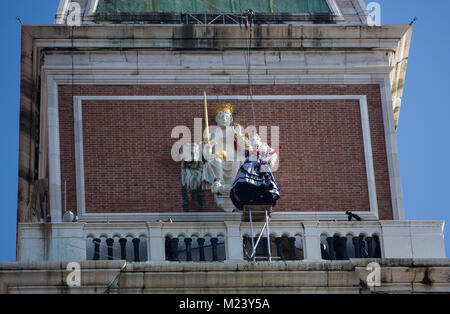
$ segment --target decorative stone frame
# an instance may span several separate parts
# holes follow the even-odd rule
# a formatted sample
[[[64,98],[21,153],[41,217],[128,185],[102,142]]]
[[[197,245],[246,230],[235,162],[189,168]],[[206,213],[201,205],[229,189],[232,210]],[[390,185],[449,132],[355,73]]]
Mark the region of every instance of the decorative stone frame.
[[[74,112],[75,148],[77,209],[81,220],[89,217],[93,215],[86,212],[85,196],[84,165],[82,117],[82,106],[84,100],[136,101],[139,100],[144,101],[149,100],[153,101],[176,100],[193,100],[202,101],[203,96],[75,96],[73,108]],[[365,95],[262,95],[254,95],[254,100],[322,100],[358,100],[360,105],[362,129],[365,157],[367,181],[369,194],[370,212],[374,218],[378,218],[378,210],[376,190],[371,141],[367,100]],[[212,100],[218,99],[243,100],[249,99],[246,95],[211,95],[207,97]],[[114,216],[118,217],[123,216],[136,215],[134,214],[105,214],[96,214],[93,216]],[[342,215],[342,212],[329,212],[328,214],[337,216]],[[358,212],[359,215],[368,214],[365,212]],[[143,213],[138,216],[146,216]],[[154,215],[148,215],[153,218]],[[53,160],[57,163],[59,161]],[[59,132],[59,130],[54,131]]]

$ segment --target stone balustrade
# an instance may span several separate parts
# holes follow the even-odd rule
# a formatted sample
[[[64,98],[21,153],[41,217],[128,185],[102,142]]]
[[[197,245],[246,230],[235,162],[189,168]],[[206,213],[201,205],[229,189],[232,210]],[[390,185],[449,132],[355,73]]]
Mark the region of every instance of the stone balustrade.
[[[124,237],[116,236],[112,238],[104,236],[99,238],[92,238],[90,235],[87,239],[86,248],[86,260],[122,260],[138,262],[147,260],[147,256],[146,237],[142,236],[139,239],[132,236]]]
[[[203,262],[208,261],[215,262],[224,261],[226,256],[225,245],[225,240],[223,236],[212,237],[208,235],[200,237],[195,234],[189,237],[181,236],[177,237],[165,236],[165,259],[168,261],[184,261]]]
[[[226,221],[224,222],[174,222],[74,223],[19,224],[19,261],[73,261],[96,260],[125,260],[131,262],[151,261],[156,262],[173,262],[177,261],[200,262],[242,261],[248,260],[251,253],[251,244],[249,222]],[[269,242],[273,260],[289,261],[312,260],[345,260],[356,258],[445,258],[442,229],[443,222],[377,221],[362,221],[358,222],[338,221],[281,221],[273,220],[270,224],[270,242],[265,237],[265,232],[256,251],[256,260],[267,260]],[[257,237],[262,225],[255,222],[253,236]]]
[[[321,255],[323,260],[347,260],[351,258],[381,258],[381,245],[379,237],[376,233],[371,236],[366,236],[364,233],[357,236],[350,234],[346,236],[341,236],[338,234],[331,236],[325,234],[321,236]]]

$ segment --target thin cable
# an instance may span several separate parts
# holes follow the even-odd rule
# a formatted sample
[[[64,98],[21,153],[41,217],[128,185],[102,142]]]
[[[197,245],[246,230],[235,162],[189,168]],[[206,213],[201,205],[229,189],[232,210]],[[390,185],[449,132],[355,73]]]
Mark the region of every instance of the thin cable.
[[[74,26],[72,26],[71,29],[71,72],[72,70],[71,77],[71,91],[72,97],[71,102],[73,102],[74,92]]]
[[[253,18],[253,14],[250,9],[246,14],[247,14],[247,20],[249,24],[249,27],[247,31],[247,51],[246,60],[248,83],[248,91],[247,104],[248,102],[249,97],[252,110],[252,114],[253,124],[256,128],[256,117],[254,105],[253,93],[251,75],[251,54],[252,42]]]
[[[249,35],[248,54],[248,81],[250,97],[252,109],[253,126],[257,127],[256,126],[255,110],[254,106],[253,93],[251,77],[251,54],[252,36],[252,22],[250,25],[249,31]]]
[[[71,29],[71,98],[70,103],[73,109],[74,95],[74,26],[72,26]],[[65,197],[64,201],[65,211],[67,211],[67,180],[64,180],[65,184],[64,189]],[[75,210],[77,210],[76,207]]]

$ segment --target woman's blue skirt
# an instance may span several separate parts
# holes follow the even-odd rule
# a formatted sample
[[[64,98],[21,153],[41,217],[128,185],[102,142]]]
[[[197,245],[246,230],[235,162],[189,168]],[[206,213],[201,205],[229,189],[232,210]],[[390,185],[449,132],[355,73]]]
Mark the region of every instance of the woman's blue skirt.
[[[241,167],[238,172],[230,193],[230,197],[233,203],[239,210],[243,210],[244,205],[270,205],[272,206],[276,205],[276,201],[280,198],[280,189],[273,176],[270,170],[265,171],[261,171],[261,166],[260,162],[247,160]]]

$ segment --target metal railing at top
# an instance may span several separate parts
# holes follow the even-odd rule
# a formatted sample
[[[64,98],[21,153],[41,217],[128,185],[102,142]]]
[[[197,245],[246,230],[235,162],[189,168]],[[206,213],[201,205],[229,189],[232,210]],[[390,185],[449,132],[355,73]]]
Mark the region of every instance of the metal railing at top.
[[[216,24],[244,24],[244,17],[242,14],[222,13],[182,13],[181,15],[183,24],[201,24],[205,25]]]

